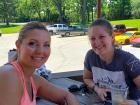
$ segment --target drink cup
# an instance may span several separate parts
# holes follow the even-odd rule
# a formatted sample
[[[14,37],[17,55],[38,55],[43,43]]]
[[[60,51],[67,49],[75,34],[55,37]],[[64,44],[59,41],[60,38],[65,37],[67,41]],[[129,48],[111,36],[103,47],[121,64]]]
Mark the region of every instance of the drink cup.
[[[128,88],[127,87],[125,88],[120,88],[116,86],[113,85],[111,88],[111,93],[112,101],[112,105],[117,105],[125,100],[126,100],[127,96],[127,92]]]

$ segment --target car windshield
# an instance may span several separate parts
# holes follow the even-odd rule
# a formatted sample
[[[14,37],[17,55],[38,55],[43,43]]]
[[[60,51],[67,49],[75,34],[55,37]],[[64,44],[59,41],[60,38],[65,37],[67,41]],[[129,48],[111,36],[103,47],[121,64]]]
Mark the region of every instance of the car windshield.
[[[132,36],[133,33],[127,32],[124,34],[127,36]]]

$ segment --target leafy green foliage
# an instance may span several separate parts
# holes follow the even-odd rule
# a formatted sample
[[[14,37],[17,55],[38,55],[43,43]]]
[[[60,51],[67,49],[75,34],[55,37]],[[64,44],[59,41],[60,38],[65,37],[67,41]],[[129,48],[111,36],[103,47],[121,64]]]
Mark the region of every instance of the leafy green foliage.
[[[8,22],[19,22],[38,21],[47,22],[51,24],[56,23],[63,22],[69,24],[74,23],[78,23],[83,24],[88,23],[96,19],[97,9],[96,11],[97,4],[97,0],[0,0],[0,21],[4,22],[8,24]],[[110,20],[118,20],[136,18],[140,18],[140,7],[139,9],[140,1],[138,0],[101,0],[102,6],[101,10],[102,12],[102,17]]]
[[[140,0],[132,0],[132,14],[133,18],[140,18]]]
[[[131,1],[129,0],[107,0],[109,1],[108,4],[109,10],[108,19],[112,20],[121,19],[127,19],[131,18],[131,8],[132,10],[131,5]]]

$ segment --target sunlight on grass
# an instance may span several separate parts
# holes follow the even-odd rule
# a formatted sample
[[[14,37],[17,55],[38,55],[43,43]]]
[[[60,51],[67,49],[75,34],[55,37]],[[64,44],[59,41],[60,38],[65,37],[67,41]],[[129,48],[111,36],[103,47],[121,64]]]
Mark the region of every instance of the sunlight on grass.
[[[137,23],[140,23],[140,19],[131,19],[129,20],[123,20],[111,21],[112,24],[125,24],[127,28],[128,27],[138,27],[139,32],[140,30],[140,24]]]
[[[14,33],[18,33],[22,26],[20,25],[16,25],[14,26],[8,26],[10,27],[5,26],[1,26],[0,29],[2,32],[2,34],[7,34]]]

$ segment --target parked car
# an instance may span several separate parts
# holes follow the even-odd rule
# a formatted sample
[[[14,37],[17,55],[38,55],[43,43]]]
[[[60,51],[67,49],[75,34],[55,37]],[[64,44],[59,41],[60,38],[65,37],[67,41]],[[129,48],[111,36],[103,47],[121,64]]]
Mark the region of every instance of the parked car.
[[[123,34],[118,36],[115,36],[115,42],[116,42],[120,44],[130,44],[130,41],[135,37],[140,37],[140,32],[138,31],[128,31]]]
[[[136,37],[134,38],[129,42],[134,46],[137,47],[140,47],[140,37]]]
[[[87,28],[82,28],[78,25],[73,25],[69,26],[68,30],[62,30],[58,31],[58,35],[59,34],[63,37],[73,35],[86,35],[87,33]]]
[[[117,49],[122,49],[122,45],[116,42],[114,42],[114,47]]]
[[[55,24],[53,25],[49,25],[45,27],[48,29],[48,30],[50,34],[50,35],[57,34],[58,31],[64,30],[68,30],[68,26],[65,24]]]
[[[116,35],[120,35],[128,31],[138,31],[138,28],[136,27],[126,27],[125,24],[114,24],[113,26],[114,34]]]

